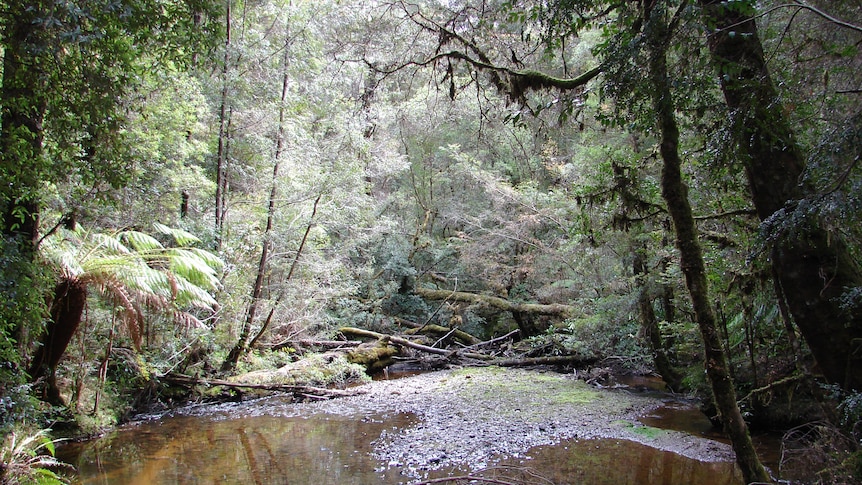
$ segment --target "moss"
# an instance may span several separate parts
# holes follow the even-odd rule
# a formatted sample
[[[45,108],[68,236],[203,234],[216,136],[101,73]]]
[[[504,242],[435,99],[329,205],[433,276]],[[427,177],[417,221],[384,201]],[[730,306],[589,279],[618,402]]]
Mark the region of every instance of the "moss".
[[[639,425],[626,421],[616,421],[612,423],[628,429],[639,436],[652,440],[652,439],[656,439],[669,433],[669,431],[649,426]]]
[[[399,348],[392,345],[389,345],[387,341],[380,341],[370,344],[363,344],[347,353],[347,359],[350,363],[362,365],[368,372],[373,372],[384,368],[393,362],[393,357],[399,354]]]
[[[370,380],[363,366],[349,362],[343,355],[333,354],[312,354],[304,359],[290,363],[275,370],[261,370],[235,376],[232,380],[236,382],[255,384],[310,385],[319,386],[338,386],[353,382],[366,382]]]
[[[465,399],[481,401],[493,405],[493,413],[503,416],[518,416],[518,419],[535,422],[550,418],[561,413],[576,413],[585,407],[595,407],[598,403],[605,407],[607,399],[584,383],[559,374],[543,373],[496,367],[462,369],[454,372],[447,385]]]

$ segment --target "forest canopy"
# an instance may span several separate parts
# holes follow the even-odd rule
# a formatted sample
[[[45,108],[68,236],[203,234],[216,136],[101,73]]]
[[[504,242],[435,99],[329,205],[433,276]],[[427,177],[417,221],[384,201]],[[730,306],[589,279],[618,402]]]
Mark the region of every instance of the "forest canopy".
[[[110,424],[148,400],[165,400],[157,378],[172,373],[217,379],[298,359],[304,340],[336,341],[346,326],[389,335],[429,325],[461,331],[483,342],[511,334],[528,357],[575,356],[625,372],[659,374],[673,390],[700,395],[729,432],[738,456],[744,456],[746,426],[788,427],[827,417],[858,446],[862,371],[861,167],[862,7],[858,2],[791,1],[459,1],[149,0],[138,2],[86,0],[75,2],[4,3],[1,15],[3,68],[0,92],[0,357],[0,419],[5,430],[23,417],[35,420],[54,404],[81,420]],[[747,479],[769,480],[755,462],[739,461]]]

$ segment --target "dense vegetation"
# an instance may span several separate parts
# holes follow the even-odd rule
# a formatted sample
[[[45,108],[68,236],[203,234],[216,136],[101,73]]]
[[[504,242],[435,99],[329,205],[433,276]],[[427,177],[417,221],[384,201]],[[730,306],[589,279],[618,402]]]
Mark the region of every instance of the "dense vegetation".
[[[862,480],[862,270],[860,266],[862,95],[862,4],[851,2],[662,1],[606,2],[589,0],[452,2],[253,0],[178,0],[41,2],[4,2],[1,16],[3,67],[0,101],[0,357],[0,422],[5,434],[70,419],[87,431],[114,424],[138,408],[174,398],[160,377],[172,373],[217,378],[294,361],[302,339],[336,339],[344,326],[388,333],[408,322],[454,326],[485,340],[517,330],[532,355],[576,354],[619,372],[659,373],[674,391],[700,394],[731,435],[746,479],[768,481],[747,438],[747,425],[778,430],[818,423],[803,443],[821,482]]]

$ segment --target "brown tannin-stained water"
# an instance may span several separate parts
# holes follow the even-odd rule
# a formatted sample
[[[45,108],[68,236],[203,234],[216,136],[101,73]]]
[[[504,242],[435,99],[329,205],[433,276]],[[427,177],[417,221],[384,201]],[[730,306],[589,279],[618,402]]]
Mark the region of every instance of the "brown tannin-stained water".
[[[93,441],[65,446],[58,450],[58,457],[76,467],[78,471],[77,484],[130,484],[141,485],[164,484],[347,484],[399,483],[398,470],[377,470],[381,466],[372,456],[372,443],[385,430],[409,425],[413,420],[410,416],[400,415],[388,417],[374,416],[350,418],[332,415],[304,416],[246,416],[234,419],[221,416],[176,416],[126,427]]]
[[[89,484],[315,484],[385,484],[408,483],[417,479],[403,475],[401,470],[378,461],[374,456],[374,443],[384,431],[390,433],[417,423],[417,418],[407,414],[350,417],[324,414],[301,416],[274,416],[243,412],[241,417],[231,417],[227,414],[173,416],[125,427],[94,441],[67,445],[58,450],[59,457],[77,467],[78,475],[74,483]],[[589,484],[599,485],[647,484],[734,485],[741,482],[733,464],[726,462],[703,462],[629,441],[628,440],[567,440],[557,445],[535,447],[520,458],[503,458],[481,474],[486,477],[520,479],[520,483]],[[466,475],[476,470],[426,470],[426,478]]]
[[[659,398],[664,404],[640,416],[641,427],[631,415],[625,414],[624,406],[644,406],[632,391],[660,392],[639,381],[620,390],[600,392],[559,376],[532,372],[487,370],[449,371],[371,385],[359,396],[309,405],[294,405],[290,399],[276,396],[251,401],[189,407],[158,418],[124,426],[99,439],[57,447],[57,457],[78,469],[73,484],[289,484],[296,485],[407,484],[443,478],[449,483],[477,483],[623,485],[735,485],[742,483],[740,472],[727,455],[728,446],[693,436],[719,438],[693,404],[664,393]],[[663,445],[650,446],[626,439],[608,438],[616,433],[647,443]],[[529,406],[553,408],[550,418]],[[572,436],[593,436],[597,439],[565,439]],[[558,439],[545,439],[559,431]],[[548,394],[543,401],[535,392]],[[684,433],[656,429],[678,429]]]
[[[742,483],[741,475],[731,462],[702,462],[626,440],[601,439],[576,441],[568,440],[554,446],[539,446],[528,451],[525,459],[508,459],[500,464],[528,467],[536,472],[540,477],[558,485],[607,485],[630,484],[659,485],[738,485]],[[528,483],[546,483],[536,480]]]

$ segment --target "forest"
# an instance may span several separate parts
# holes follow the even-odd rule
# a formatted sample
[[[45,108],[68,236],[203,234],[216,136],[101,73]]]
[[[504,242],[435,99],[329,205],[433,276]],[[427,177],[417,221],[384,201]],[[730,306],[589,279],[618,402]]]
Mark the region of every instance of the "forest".
[[[4,437],[0,482],[18,483],[46,465],[55,435],[95,435],[144,411],[237,394],[229,383],[240,374],[273,370],[328,354],[337,346],[364,338],[379,354],[345,357],[297,385],[336,390],[350,378],[409,356],[424,367],[529,363],[610,373],[660,376],[670,391],[701,398],[704,412],[728,435],[745,483],[774,483],[751,444],[751,430],[788,431],[786,445],[809,449],[810,483],[862,483],[862,87],[862,2],[717,0],[36,0],[3,2],[0,24],[3,63],[0,83],[0,424]]]

